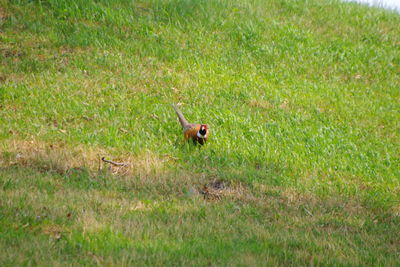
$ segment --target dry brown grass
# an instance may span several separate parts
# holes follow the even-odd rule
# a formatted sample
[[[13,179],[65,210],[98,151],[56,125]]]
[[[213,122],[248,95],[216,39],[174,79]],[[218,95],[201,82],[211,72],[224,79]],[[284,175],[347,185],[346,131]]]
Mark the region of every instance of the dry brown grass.
[[[41,180],[56,183],[58,178],[64,184],[57,188],[53,195],[47,194],[24,182],[27,178],[21,179],[21,186],[5,190],[1,202],[12,211],[18,209],[17,213],[10,216],[21,223],[11,226],[32,233],[37,232],[49,237],[50,242],[64,243],[75,238],[78,233],[90,243],[94,235],[103,241],[103,235],[112,229],[113,233],[131,237],[132,242],[147,242],[151,247],[153,238],[159,242],[166,242],[172,246],[180,246],[171,239],[171,235],[184,240],[199,236],[207,236],[211,229],[218,229],[218,235],[234,239],[237,234],[236,229],[240,229],[240,237],[251,240],[255,236],[260,240],[270,240],[275,244],[291,249],[296,257],[309,263],[323,261],[322,253],[316,255],[305,248],[290,247],[292,240],[307,240],[318,243],[318,247],[346,262],[349,256],[341,249],[341,245],[350,246],[345,242],[353,242],[351,238],[345,239],[346,234],[363,234],[363,240],[372,245],[378,243],[380,236],[366,233],[364,229],[367,220],[373,218],[374,214],[354,200],[337,197],[321,198],[312,194],[291,189],[254,183],[252,188],[236,181],[226,181],[213,177],[185,172],[177,174],[169,173],[158,158],[149,157],[138,161],[136,167],[144,167],[140,172],[132,168],[125,172],[115,171],[113,176],[108,178],[130,185],[132,193],[119,191],[115,188],[94,188],[86,189],[72,188],[68,186],[69,181],[49,175],[44,175]],[[48,144],[29,142],[13,142],[6,151],[12,152],[13,157],[2,155],[2,166],[18,164],[40,170],[35,165],[44,161],[37,157],[48,157],[52,155],[74,155],[81,158],[46,166],[47,170],[68,171],[71,167],[82,166],[78,163],[86,162],[93,174],[97,172],[97,164],[91,164],[91,159],[96,160],[99,150],[90,152],[76,148],[73,152],[65,152],[66,146],[59,145],[50,149]],[[266,259],[246,251],[239,263],[251,265]],[[219,197],[214,199],[205,199],[197,191],[206,184],[212,194]],[[188,197],[176,192],[181,188],[195,188],[195,193]],[[94,252],[87,256],[103,264],[106,260]],[[114,159],[132,163],[136,157],[119,156]],[[25,222],[25,218],[40,218],[32,225]],[[350,248],[349,253],[356,259],[359,252]],[[392,237],[393,246],[388,248],[395,252],[397,239]],[[24,197],[23,209],[17,202]],[[14,159],[20,152],[25,158]],[[151,238],[142,241],[143,233]],[[272,264],[276,263],[273,257],[267,260]],[[337,235],[345,236],[341,241],[337,239]],[[45,218],[46,223],[35,225]],[[160,195],[155,200],[150,195]],[[235,227],[226,227],[227,222]],[[383,224],[377,220],[376,225]],[[54,150],[51,155],[48,150]]]
[[[255,198],[248,187],[240,182],[219,180],[214,176],[191,172],[186,170],[173,171],[167,167],[174,164],[175,159],[167,156],[160,156],[148,152],[140,155],[124,154],[119,154],[114,151],[98,148],[90,148],[82,146],[71,147],[61,143],[48,143],[35,140],[28,141],[15,139],[5,142],[1,145],[0,166],[4,168],[14,165],[28,167],[43,172],[53,172],[67,176],[86,171],[94,180],[101,173],[105,172],[114,177],[105,179],[117,179],[127,187],[133,190],[137,189],[152,192],[156,195],[173,196],[182,196],[188,194],[187,189],[195,197],[199,197],[204,186],[209,187],[209,193],[203,197],[210,200],[217,200],[228,199],[236,201],[248,201]],[[148,210],[152,208],[139,201],[134,203],[123,201],[116,196],[111,191],[107,196],[100,192],[97,196],[93,191],[87,201],[92,202],[97,201],[106,205],[111,209],[118,208],[126,210]],[[56,193],[63,199],[75,199],[78,192],[62,189]],[[123,162],[127,166],[115,166],[100,160],[104,155],[116,162]],[[13,191],[14,198],[18,192]],[[31,192],[37,197],[36,192]]]
[[[248,104],[250,107],[254,107],[266,109],[273,109],[274,107],[274,105],[269,102],[270,101],[257,99],[253,99],[249,101]]]
[[[99,171],[106,171],[120,181],[133,190],[138,189],[166,196],[183,196],[188,189],[195,197],[215,201],[226,200],[244,203],[251,203],[259,207],[277,208],[283,205],[293,210],[297,210],[310,216],[314,216],[316,211],[321,215],[332,210],[343,215],[354,216],[368,213],[372,215],[370,211],[355,198],[344,198],[334,195],[320,199],[314,194],[303,192],[290,188],[273,187],[258,183],[253,183],[251,187],[238,181],[227,181],[219,180],[218,177],[181,170],[177,173],[168,169],[168,164],[173,164],[175,159],[166,156],[162,157],[148,152],[141,155],[124,154],[113,157],[117,153],[99,148],[88,148],[83,146],[69,147],[61,143],[47,143],[34,140],[29,141],[19,140],[10,140],[1,144],[0,166],[5,167],[15,165],[30,167],[43,172],[52,171],[61,174],[66,174],[84,169],[88,171],[92,177],[96,177]],[[153,209],[149,205],[139,201],[132,202],[119,198],[113,190],[106,194],[93,191],[89,197],[83,197],[90,202],[97,201],[106,210],[130,210],[147,211]],[[106,155],[114,161],[125,162],[128,166],[119,167],[102,162],[101,157]],[[56,194],[65,199],[74,199],[76,192],[62,189]],[[399,207],[395,206],[391,211],[393,216],[399,216]],[[15,198],[25,193],[17,190],[11,192]],[[37,192],[30,191],[30,195],[37,198]],[[91,218],[91,216],[82,216],[86,218]]]
[[[374,212],[361,204],[356,198],[343,198],[336,194],[322,198],[310,193],[298,191],[292,188],[285,188],[269,186],[259,183],[253,183],[251,187],[238,181],[226,181],[213,177],[181,170],[177,173],[168,169],[166,164],[173,164],[174,159],[149,153],[138,156],[128,154],[113,156],[118,153],[99,148],[87,148],[83,146],[69,147],[61,143],[47,143],[34,140],[28,141],[12,140],[1,144],[0,166],[5,167],[14,165],[25,166],[43,172],[51,171],[64,175],[83,169],[87,170],[94,180],[99,172],[106,172],[114,177],[105,179],[115,179],[133,191],[142,192],[158,197],[159,201],[154,201],[150,204],[139,199],[130,200],[114,190],[103,191],[91,190],[82,195],[81,191],[60,186],[56,187],[58,198],[63,200],[63,205],[61,209],[49,204],[54,201],[47,195],[42,195],[36,190],[25,191],[20,189],[9,190],[5,192],[9,200],[15,200],[25,197],[27,204],[31,203],[33,211],[37,214],[43,213],[42,207],[50,207],[52,215],[64,217],[71,213],[73,219],[77,221],[84,231],[97,231],[112,223],[112,218],[120,218],[131,212],[150,212],[163,206],[165,199],[178,198],[188,195],[187,191],[191,192],[189,196],[197,201],[204,200],[211,203],[228,201],[256,207],[263,213],[273,213],[279,211],[280,216],[287,216],[292,225],[291,227],[310,224],[318,225],[326,231],[359,231],[363,226],[367,217],[375,217]],[[127,163],[126,167],[118,167],[103,162],[99,159],[105,155],[109,155],[115,161]],[[342,223],[337,227],[337,223],[328,221],[321,224],[329,216],[340,217]],[[78,210],[68,210],[68,207],[77,206],[78,202],[83,207],[87,205],[93,208]],[[396,205],[387,216],[399,217],[399,209]],[[192,209],[181,205],[180,212],[184,209]],[[271,215],[274,220],[282,220],[275,217]],[[50,183],[57,184],[53,179]]]
[[[56,240],[59,240],[62,236],[64,234],[68,232],[62,227],[58,225],[47,225],[43,227],[42,228],[42,232],[47,235],[48,235],[52,238]]]
[[[6,18],[7,18],[7,14],[3,8],[1,6],[0,8],[0,19],[3,20]]]
[[[0,164],[4,167],[12,165],[18,165],[27,166],[46,171],[55,171],[59,173],[65,173],[71,170],[85,168],[93,172],[107,167],[113,174],[130,175],[137,175],[140,177],[146,177],[151,174],[156,176],[162,172],[165,162],[169,161],[169,158],[162,158],[154,154],[148,152],[138,156],[128,154],[116,157],[112,160],[124,162],[128,165],[121,167],[110,165],[100,160],[104,156],[111,158],[114,152],[105,149],[80,146],[71,147],[61,143],[47,143],[35,140],[28,141],[24,140],[14,140],[5,141],[1,146],[2,154],[0,157]]]

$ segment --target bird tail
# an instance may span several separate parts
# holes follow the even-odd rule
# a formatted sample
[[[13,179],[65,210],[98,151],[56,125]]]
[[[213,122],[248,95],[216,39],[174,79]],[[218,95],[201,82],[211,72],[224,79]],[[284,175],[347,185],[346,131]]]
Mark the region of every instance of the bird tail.
[[[187,128],[185,127],[189,124],[188,122],[185,118],[184,116],[177,106],[173,104],[174,105],[172,105],[176,113],[183,128]]]

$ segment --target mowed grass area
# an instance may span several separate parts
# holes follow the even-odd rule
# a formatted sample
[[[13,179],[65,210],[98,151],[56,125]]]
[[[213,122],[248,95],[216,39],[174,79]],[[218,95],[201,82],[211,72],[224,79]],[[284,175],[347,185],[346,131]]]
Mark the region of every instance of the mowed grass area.
[[[400,119],[400,15],[390,11],[337,1],[221,0],[152,0],[148,1],[108,0],[34,1],[0,0],[0,251],[0,264],[5,265],[62,265],[81,264],[104,265],[347,265],[396,266],[400,257]],[[179,103],[189,121],[207,123],[211,129],[210,142],[201,148],[186,144],[171,103]],[[129,163],[129,167],[112,167],[100,161],[101,156],[117,161]],[[210,194],[202,195],[204,184],[210,188]]]

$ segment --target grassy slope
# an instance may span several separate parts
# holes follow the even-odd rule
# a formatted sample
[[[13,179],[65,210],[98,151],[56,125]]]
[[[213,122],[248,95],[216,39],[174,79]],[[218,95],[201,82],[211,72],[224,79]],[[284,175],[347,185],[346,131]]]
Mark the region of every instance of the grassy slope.
[[[0,124],[1,156],[0,185],[0,235],[1,261],[44,264],[50,252],[53,263],[130,263],[254,264],[262,261],[284,264],[394,264],[398,254],[399,238],[392,233],[399,229],[400,173],[400,36],[400,16],[391,12],[333,1],[192,1],[186,0],[154,1],[10,1],[0,0]],[[182,144],[177,119],[169,104],[181,101],[183,111],[191,121],[207,122],[213,128],[211,141],[203,150]],[[230,181],[230,187],[220,201],[205,201],[195,193],[202,185],[215,179]],[[132,163],[136,167],[114,174],[96,162],[100,154]]]

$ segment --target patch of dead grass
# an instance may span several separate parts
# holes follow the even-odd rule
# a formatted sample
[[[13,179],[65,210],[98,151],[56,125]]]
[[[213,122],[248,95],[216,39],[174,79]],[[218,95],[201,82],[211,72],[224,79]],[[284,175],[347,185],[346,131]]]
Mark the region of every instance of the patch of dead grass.
[[[4,166],[19,165],[32,167],[44,171],[53,171],[63,174],[71,170],[77,170],[84,168],[94,172],[107,167],[113,174],[128,175],[137,175],[145,177],[151,174],[156,175],[162,172],[165,162],[170,160],[168,157],[162,158],[154,154],[147,152],[141,155],[122,155],[114,159],[128,164],[122,167],[109,165],[101,161],[101,157],[105,155],[112,155],[114,151],[108,151],[101,148],[92,148],[81,146],[70,147],[62,143],[48,143],[35,140],[11,140],[3,143],[1,149],[3,152],[0,156],[0,165]]]
[[[393,216],[400,217],[400,204],[398,205],[397,205],[392,208],[392,213],[395,215]]]
[[[344,218],[374,216],[374,211],[366,206],[356,197],[345,197],[333,192],[331,195],[322,197],[311,193],[299,191],[293,188],[285,188],[269,186],[258,183],[253,183],[253,192],[257,197],[252,198],[257,202],[268,202],[270,206],[277,205],[284,206],[290,209],[295,213],[296,210],[308,216],[316,218],[327,215],[338,216]],[[396,217],[396,209],[393,209],[391,214]]]
[[[249,190],[249,188],[240,182],[227,181],[215,179],[214,180],[205,184],[199,191],[203,196],[207,200],[220,200],[223,198],[234,200],[240,200],[245,201],[253,197],[252,193]]]
[[[42,232],[47,235],[56,240],[57,240],[61,239],[62,235],[67,232],[64,228],[58,225],[46,225],[42,227]]]
[[[48,143],[35,140],[9,140],[0,145],[0,166],[5,167],[15,165],[24,166],[45,172],[52,171],[62,174],[68,174],[73,171],[83,169],[88,171],[95,180],[99,171],[107,170],[109,174],[115,174],[115,178],[108,177],[104,179],[118,179],[121,185],[133,191],[145,192],[159,196],[178,196],[191,195],[188,190],[198,196],[200,192],[206,200],[225,200],[253,204],[262,209],[267,206],[270,210],[278,210],[285,206],[295,214],[300,214],[314,218],[330,214],[336,214],[345,218],[353,216],[372,216],[374,212],[364,206],[356,198],[344,197],[335,194],[322,198],[310,193],[299,191],[293,188],[274,187],[259,183],[255,183],[250,187],[238,181],[226,181],[203,174],[194,173],[179,169],[177,173],[168,169],[166,165],[174,161],[171,157],[158,155],[147,152],[140,155],[134,155],[126,154],[113,157],[114,152],[99,148],[90,148],[82,146],[70,147],[62,143]],[[106,203],[103,209],[108,210],[118,210],[145,211],[153,208],[147,205],[140,201],[123,200],[117,195],[117,191],[109,191],[108,194],[91,192],[87,198],[87,202]],[[108,164],[101,161],[103,154],[115,161],[127,163],[128,166],[121,167]],[[81,194],[78,192],[67,190],[62,186],[56,189],[61,197],[67,198],[69,194]],[[394,207],[391,212],[395,217],[400,215],[400,207]],[[12,190],[13,195],[24,192],[17,190]]]
[[[0,24],[5,20],[8,18],[8,14],[3,7],[0,6]]]
[[[100,215],[99,214],[90,209],[91,210],[86,210],[79,214],[76,220],[77,224],[81,226],[83,230],[83,235],[87,232],[91,233],[101,231],[105,229],[107,225],[104,221],[100,221],[96,218]]]
[[[300,205],[304,204],[315,205],[318,201],[317,197],[311,194],[303,193],[301,193],[291,188],[287,188],[281,192],[281,197],[285,200],[288,205]]]
[[[269,102],[270,101],[257,99],[253,99],[248,102],[248,105],[251,107],[253,107],[267,109],[273,109],[274,107],[274,105]]]

